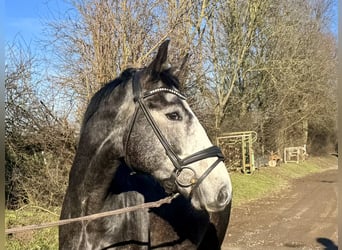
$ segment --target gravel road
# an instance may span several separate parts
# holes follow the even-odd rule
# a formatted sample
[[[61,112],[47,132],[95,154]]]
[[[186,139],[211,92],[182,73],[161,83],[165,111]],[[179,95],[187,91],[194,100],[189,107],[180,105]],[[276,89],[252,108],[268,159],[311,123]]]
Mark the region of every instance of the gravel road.
[[[233,207],[231,220],[222,250],[257,249],[327,249],[332,250],[337,249],[337,234],[338,230],[337,217],[337,205],[338,175],[337,165],[327,168],[324,172],[309,175],[303,178],[293,180],[289,188],[271,196],[247,203],[237,207]]]

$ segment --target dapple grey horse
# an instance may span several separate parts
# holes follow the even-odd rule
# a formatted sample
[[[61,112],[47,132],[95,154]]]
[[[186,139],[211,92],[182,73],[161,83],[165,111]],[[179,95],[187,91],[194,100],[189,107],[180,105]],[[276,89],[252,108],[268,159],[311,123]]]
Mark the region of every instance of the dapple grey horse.
[[[158,200],[174,193],[181,193],[173,202],[149,210],[145,209],[89,221],[83,221],[61,226],[59,230],[59,249],[220,249],[227,229],[231,209],[232,187],[230,177],[223,162],[223,157],[219,148],[212,145],[204,129],[180,92],[178,75],[182,72],[184,63],[179,67],[170,67],[167,61],[169,39],[161,44],[155,58],[147,67],[139,69],[127,69],[115,80],[107,84],[93,96],[84,115],[78,147],[70,173],[68,186],[62,208],[61,219],[73,218],[126,207]]]

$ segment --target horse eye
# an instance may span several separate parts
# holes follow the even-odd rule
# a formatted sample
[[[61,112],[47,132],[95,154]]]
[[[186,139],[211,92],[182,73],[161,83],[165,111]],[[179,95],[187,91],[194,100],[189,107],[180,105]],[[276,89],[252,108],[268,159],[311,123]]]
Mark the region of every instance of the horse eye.
[[[182,118],[179,114],[178,112],[170,112],[172,113],[167,113],[166,116],[169,120],[176,121],[181,121],[182,119]]]

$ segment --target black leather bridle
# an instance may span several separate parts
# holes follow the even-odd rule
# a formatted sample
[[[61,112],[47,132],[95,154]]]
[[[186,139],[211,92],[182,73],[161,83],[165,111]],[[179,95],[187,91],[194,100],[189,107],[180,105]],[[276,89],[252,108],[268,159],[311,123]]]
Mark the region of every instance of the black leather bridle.
[[[148,122],[152,128],[155,134],[164,148],[169,158],[173,164],[175,168],[176,180],[177,184],[183,187],[188,187],[193,186],[191,192],[200,185],[200,184],[219,163],[225,159],[221,151],[217,146],[213,146],[199,151],[188,156],[182,159],[176,154],[172,147],[168,142],[157,125],[146,105],[144,100],[149,97],[161,92],[170,93],[175,95],[180,98],[184,100],[186,99],[180,92],[173,89],[167,88],[159,88],[149,91],[142,93],[141,89],[140,78],[140,72],[138,71],[134,74],[132,82],[134,99],[136,106],[134,114],[130,124],[129,131],[127,136],[126,143],[125,147],[127,147],[133,127],[134,126],[139,109],[142,111]],[[218,158],[198,179],[196,176],[196,171],[188,165],[190,164],[211,157],[216,157]],[[188,183],[184,183],[178,178],[184,170],[190,170],[194,177],[190,179]]]

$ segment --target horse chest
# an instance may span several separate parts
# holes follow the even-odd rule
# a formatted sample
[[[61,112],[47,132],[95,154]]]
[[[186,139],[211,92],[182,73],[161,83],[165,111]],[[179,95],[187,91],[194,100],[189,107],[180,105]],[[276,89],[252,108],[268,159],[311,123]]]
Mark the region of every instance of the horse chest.
[[[205,232],[205,225],[209,223],[203,213],[197,214],[192,211],[190,206],[183,209],[183,204],[186,200],[181,198],[170,204],[158,208],[154,208],[149,211],[145,210],[139,210],[119,215],[108,217],[98,222],[98,226],[104,228],[96,231],[106,233],[98,235],[98,244],[104,247],[109,246],[116,249],[122,245],[127,246],[123,249],[145,249],[197,249],[197,246]],[[143,203],[146,198],[140,193],[134,191],[130,191],[116,195],[113,195],[109,202],[108,200],[103,210],[116,209],[131,206]],[[96,242],[96,237],[90,241]]]
[[[177,232],[176,233],[174,229],[169,223],[153,213],[150,213],[150,244],[151,248],[162,249],[196,249],[196,245],[189,240],[190,239],[185,239],[179,236]]]
[[[198,248],[196,246],[200,237],[204,235],[204,230],[199,236],[194,224],[193,230],[190,230],[183,224],[185,231],[180,229],[180,223],[178,223],[167,221],[171,218],[160,217],[162,213],[147,212],[143,210],[134,212],[131,212],[123,215],[115,216],[106,219],[106,221],[103,225],[106,229],[105,235],[98,235],[102,243],[98,242],[101,246],[112,246],[107,249],[121,249],[120,247],[124,245],[123,249],[185,249],[189,250]],[[95,238],[90,241],[96,242]]]

